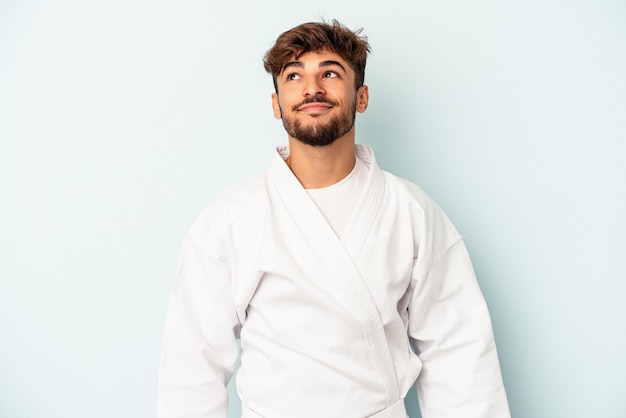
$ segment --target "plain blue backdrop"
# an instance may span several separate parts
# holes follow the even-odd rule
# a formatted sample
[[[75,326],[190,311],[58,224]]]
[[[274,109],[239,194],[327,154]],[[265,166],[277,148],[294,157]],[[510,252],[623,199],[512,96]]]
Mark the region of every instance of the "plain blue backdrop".
[[[512,413],[515,418],[623,418],[626,414],[625,382],[626,310],[623,300],[626,289],[626,3],[608,0],[346,1],[323,0],[311,3],[279,1],[125,1],[89,2],[73,0],[19,2],[0,0],[0,400],[0,416],[14,418],[154,417],[160,345],[168,297],[184,232],[204,207],[223,189],[267,167],[273,146],[287,141],[279,121],[274,120],[270,107],[271,79],[262,69],[261,58],[280,32],[305,21],[334,17],[353,28],[364,27],[373,48],[366,75],[371,95],[369,111],[357,118],[357,141],[374,146],[380,166],[421,185],[445,210],[465,237],[491,312]],[[411,418],[419,417],[414,393],[407,401]],[[231,417],[237,417],[239,405],[233,401]]]

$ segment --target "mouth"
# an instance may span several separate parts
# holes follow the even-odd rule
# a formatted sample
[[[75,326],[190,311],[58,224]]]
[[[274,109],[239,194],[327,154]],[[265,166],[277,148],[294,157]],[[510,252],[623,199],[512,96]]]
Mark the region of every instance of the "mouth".
[[[330,109],[337,104],[323,98],[309,98],[298,104],[292,107],[294,111],[309,113],[318,113],[326,111]]]
[[[296,111],[307,113],[318,113],[323,112],[333,107],[331,104],[323,102],[315,102],[313,103],[305,104],[298,107]]]

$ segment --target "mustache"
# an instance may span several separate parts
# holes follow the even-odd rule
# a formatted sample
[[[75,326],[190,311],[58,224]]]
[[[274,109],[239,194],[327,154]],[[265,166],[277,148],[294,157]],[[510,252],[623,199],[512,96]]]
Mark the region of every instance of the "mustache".
[[[332,106],[337,106],[338,104],[337,102],[333,101],[322,96],[314,96],[308,98],[297,104],[292,106],[292,111],[296,111],[302,106],[312,103],[324,103],[328,104]]]

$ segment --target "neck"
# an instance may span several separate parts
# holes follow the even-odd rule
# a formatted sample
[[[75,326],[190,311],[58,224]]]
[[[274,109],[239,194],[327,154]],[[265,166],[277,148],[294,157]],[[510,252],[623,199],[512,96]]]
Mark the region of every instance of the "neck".
[[[305,189],[310,189],[326,187],[330,186],[340,181],[344,178],[351,172],[355,165],[354,148],[354,128],[350,133],[338,139],[328,146],[316,147],[304,144],[296,139],[289,137],[290,155],[286,161],[289,167]]]

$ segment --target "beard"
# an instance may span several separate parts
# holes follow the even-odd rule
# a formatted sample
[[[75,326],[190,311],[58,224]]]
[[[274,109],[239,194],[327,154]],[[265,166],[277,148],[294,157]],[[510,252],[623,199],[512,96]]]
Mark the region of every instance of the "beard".
[[[307,125],[300,120],[285,115],[281,110],[283,125],[289,136],[290,136],[305,144],[317,147],[331,145],[334,141],[348,133],[354,125],[356,110],[356,99],[351,104],[344,109],[340,114],[332,116],[330,120],[325,123],[319,121],[320,116],[314,115],[306,116],[312,118],[313,122]],[[334,106],[339,104],[322,97],[313,97],[293,106],[291,110],[295,110],[302,105],[315,102],[321,102],[328,103]]]

